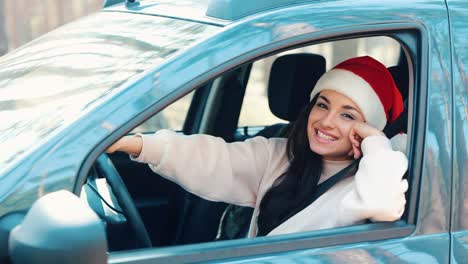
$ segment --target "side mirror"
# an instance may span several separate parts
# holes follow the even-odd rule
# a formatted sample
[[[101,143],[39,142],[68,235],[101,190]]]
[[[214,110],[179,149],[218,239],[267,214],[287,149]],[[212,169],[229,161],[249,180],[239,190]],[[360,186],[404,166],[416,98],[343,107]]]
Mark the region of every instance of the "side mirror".
[[[70,263],[75,264],[82,263],[97,264],[107,263],[107,243],[104,225],[96,214],[83,202],[78,197],[67,191],[58,191],[46,195],[42,197],[34,203],[25,217],[23,223],[17,226],[11,231],[9,241],[9,254],[13,263]]]

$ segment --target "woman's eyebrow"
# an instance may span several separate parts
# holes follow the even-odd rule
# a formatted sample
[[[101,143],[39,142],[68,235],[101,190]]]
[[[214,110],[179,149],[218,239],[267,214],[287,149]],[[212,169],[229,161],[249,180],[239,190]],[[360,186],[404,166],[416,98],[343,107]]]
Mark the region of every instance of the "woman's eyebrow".
[[[353,110],[359,113],[361,113],[357,108],[349,105],[343,105],[342,108],[348,110]],[[326,102],[329,104],[330,102],[326,96],[320,95],[319,98],[321,98]]]
[[[329,99],[326,97],[322,95],[320,95],[319,98],[321,98],[328,103],[330,103]]]
[[[360,113],[360,111],[354,107],[349,105],[343,105],[342,108],[348,110],[353,110],[359,113]],[[322,95],[320,95],[319,98],[323,99],[325,101],[330,104],[330,102],[328,98]]]
[[[345,105],[341,107],[347,110],[353,110],[357,112],[359,112],[359,110],[352,106],[348,105]]]

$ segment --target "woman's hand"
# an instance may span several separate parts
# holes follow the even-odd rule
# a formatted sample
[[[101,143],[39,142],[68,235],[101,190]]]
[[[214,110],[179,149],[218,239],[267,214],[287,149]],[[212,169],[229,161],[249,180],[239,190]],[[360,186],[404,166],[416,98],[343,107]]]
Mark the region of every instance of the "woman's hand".
[[[125,152],[133,156],[139,156],[141,152],[142,148],[142,144],[143,144],[141,136],[126,136],[124,137],[123,137],[117,141],[106,150],[106,153],[110,154],[119,151]]]
[[[348,154],[356,159],[360,157],[362,153],[360,147],[360,145],[363,139],[369,136],[381,136],[381,135],[385,136],[385,134],[381,131],[373,127],[366,123],[362,122],[357,122],[351,129],[349,134],[349,138],[352,144],[352,148]]]

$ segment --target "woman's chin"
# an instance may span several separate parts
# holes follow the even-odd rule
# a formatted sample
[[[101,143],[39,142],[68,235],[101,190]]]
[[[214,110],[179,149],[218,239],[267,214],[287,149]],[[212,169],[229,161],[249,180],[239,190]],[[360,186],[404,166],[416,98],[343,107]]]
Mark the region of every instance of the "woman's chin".
[[[328,147],[330,146],[325,145],[325,146],[319,143],[317,143],[311,142],[310,147],[311,151],[318,154],[322,156],[326,156],[331,154],[334,152]]]
[[[310,142],[310,147],[311,151],[319,155],[324,159],[329,160],[347,160],[352,158],[342,151],[338,151],[329,144],[320,144],[316,142]]]
[[[332,141],[323,142],[318,140],[314,138],[314,139],[309,142],[310,148],[312,151],[318,154],[323,155],[332,152],[335,148],[336,142]]]

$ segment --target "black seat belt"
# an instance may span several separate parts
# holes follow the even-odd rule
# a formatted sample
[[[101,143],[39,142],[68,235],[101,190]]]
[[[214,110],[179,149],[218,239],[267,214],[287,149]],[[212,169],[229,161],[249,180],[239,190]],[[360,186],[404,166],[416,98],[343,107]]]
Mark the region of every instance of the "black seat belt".
[[[355,160],[350,164],[328,179],[318,185],[316,190],[314,194],[311,198],[310,203],[311,204],[332,187],[337,183],[342,180],[346,178],[354,175],[357,169],[360,159],[356,159],[358,160]]]

